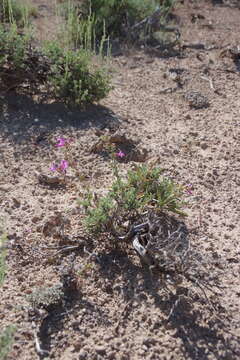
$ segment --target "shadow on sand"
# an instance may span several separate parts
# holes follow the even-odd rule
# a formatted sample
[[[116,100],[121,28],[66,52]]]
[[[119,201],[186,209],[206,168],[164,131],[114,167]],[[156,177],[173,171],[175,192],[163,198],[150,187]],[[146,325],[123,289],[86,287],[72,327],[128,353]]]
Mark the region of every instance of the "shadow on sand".
[[[109,109],[103,106],[97,105],[92,105],[85,109],[73,108],[68,108],[62,103],[40,104],[35,102],[30,98],[26,96],[13,94],[10,94],[5,97],[2,111],[0,114],[0,135],[14,144],[19,145],[23,143],[28,144],[32,143],[34,137],[34,141],[39,142],[45,137],[50,135],[56,131],[66,130],[72,133],[76,130],[86,130],[92,127],[102,130],[108,128],[113,131],[118,128],[119,124],[121,123],[121,119],[117,116]]]
[[[170,329],[175,329],[174,337],[181,340],[181,351],[185,359],[202,360],[209,360],[213,357],[217,359],[239,359],[240,353],[236,348],[236,344],[239,340],[235,336],[228,332],[228,324],[217,318],[224,309],[220,309],[217,317],[212,316],[212,312],[204,298],[193,299],[188,296],[189,289],[185,286],[179,285],[174,293],[170,291],[166,297],[166,292],[163,293],[164,281],[159,274],[150,272],[147,266],[134,265],[126,254],[126,253],[120,250],[114,250],[106,254],[99,255],[100,263],[100,271],[103,277],[107,278],[111,282],[113,287],[116,279],[120,275],[123,279],[123,288],[119,289],[119,293],[123,298],[127,305],[127,317],[124,317],[124,321],[120,322],[121,327],[127,327],[129,313],[134,312],[133,301],[135,298],[139,302],[144,302],[149,298],[153,299],[155,305],[166,317],[167,320],[156,322],[154,326],[156,332],[158,328],[161,335],[161,328]],[[141,278],[141,286],[137,286]],[[197,301],[199,306],[195,306],[195,301]],[[202,310],[205,306],[204,315]]]

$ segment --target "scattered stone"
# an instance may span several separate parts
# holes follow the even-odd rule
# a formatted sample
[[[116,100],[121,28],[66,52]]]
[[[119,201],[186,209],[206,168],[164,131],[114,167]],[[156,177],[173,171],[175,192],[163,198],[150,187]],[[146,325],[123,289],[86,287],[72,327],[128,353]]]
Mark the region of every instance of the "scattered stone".
[[[112,147],[116,151],[120,151],[124,154],[123,157],[116,157],[116,160],[120,162],[127,162],[131,161],[138,162],[145,162],[148,157],[148,150],[144,148],[140,150],[137,146],[138,142],[140,142],[127,137],[123,132],[118,131],[112,135],[107,134],[102,136],[98,141],[94,143],[90,149],[90,152],[95,153],[102,153],[100,152],[110,153]]]
[[[40,172],[35,171],[35,174],[39,182],[39,183],[47,185],[56,185],[63,184],[65,181],[63,177],[62,176],[54,175],[56,176],[51,176],[39,173]]]
[[[110,351],[108,354],[108,359],[110,360],[114,360],[116,356],[116,352],[114,351]]]
[[[141,150],[137,149],[133,149],[129,154],[129,155],[126,160],[130,161],[141,162],[145,162],[148,158],[148,150],[144,148],[144,149]]]
[[[70,220],[60,212],[56,212],[56,214],[50,217],[49,218],[44,224],[42,228],[42,233],[45,235],[43,236],[59,235],[63,232],[65,228],[70,226]]]
[[[234,45],[236,46],[231,46],[226,49],[225,49],[220,53],[220,57],[224,57],[226,56],[231,57],[235,60],[239,60],[240,58],[240,45]]]
[[[95,347],[96,352],[101,355],[105,355],[106,353],[106,351],[105,346],[101,345],[99,345]]]
[[[207,143],[203,143],[200,145],[203,150],[206,150],[208,147]]]
[[[11,186],[10,188],[9,184],[2,184],[4,185],[0,185],[0,191],[9,192],[11,190]]]
[[[38,216],[34,216],[32,219],[33,224],[34,223],[37,223],[41,220]]]
[[[208,98],[197,91],[189,91],[191,92],[187,92],[184,96],[185,100],[188,101],[189,104],[191,108],[197,109],[201,109],[209,107],[209,103]]]
[[[20,200],[17,199],[13,197],[12,199],[14,203],[14,207],[19,208],[21,204]]]
[[[121,144],[128,143],[130,141],[131,143],[131,140],[127,139],[126,135],[123,133],[116,132],[116,133],[110,136],[109,138],[109,142],[112,143],[117,144]]]
[[[79,360],[85,360],[86,359],[88,354],[87,353],[84,349],[81,349],[78,355],[79,355]]]

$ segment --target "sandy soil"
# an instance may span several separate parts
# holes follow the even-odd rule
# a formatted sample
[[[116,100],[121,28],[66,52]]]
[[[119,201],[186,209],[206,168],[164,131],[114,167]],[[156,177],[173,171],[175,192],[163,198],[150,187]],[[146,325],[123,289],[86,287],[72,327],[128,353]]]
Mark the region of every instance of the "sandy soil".
[[[0,215],[8,234],[7,276],[0,292],[0,313],[1,329],[8,324],[15,324],[17,329],[12,350],[7,359],[35,360],[42,356],[36,353],[35,340],[36,327],[42,322],[41,348],[50,351],[48,358],[59,359],[118,359],[180,359],[240,359],[240,285],[239,281],[240,269],[239,223],[240,203],[240,83],[239,75],[240,61],[227,49],[239,45],[240,11],[234,2],[182,1],[176,10],[182,35],[181,49],[176,48],[175,53],[130,50],[113,59],[115,88],[101,104],[84,111],[68,110],[61,104],[36,104],[30,99],[12,94],[8,95],[8,105],[0,117]],[[152,277],[131,248],[116,249],[106,237],[88,239],[82,231],[82,214],[76,201],[88,185],[100,192],[110,185],[112,177],[109,159],[89,150],[104,133],[124,132],[127,138],[133,140],[139,150],[147,153],[146,162],[153,162],[161,167],[179,183],[193,185],[192,195],[188,195],[189,204],[186,224],[189,230],[192,244],[206,259],[210,259],[209,276],[217,273],[221,288],[216,296],[206,289],[207,300],[201,292],[194,295],[195,301],[189,301],[183,287],[167,293],[162,287],[160,274]],[[49,314],[32,314],[26,297],[37,288],[52,286],[59,282],[64,269],[71,265],[80,272],[76,285],[62,306],[55,307]],[[56,139],[61,136],[72,139],[71,148],[84,179],[80,182],[70,170],[66,186],[50,186],[38,181],[34,171],[50,174],[49,168],[54,161],[63,159],[63,150],[55,147]],[[67,221],[66,234],[72,239],[81,241],[78,249],[53,256],[62,239],[53,234],[59,212]],[[198,109],[192,107],[186,95],[194,91],[201,93],[209,103],[207,107]],[[134,165],[133,160],[119,165],[122,171]],[[87,251],[95,252],[91,257]],[[50,225],[50,231],[44,231]]]

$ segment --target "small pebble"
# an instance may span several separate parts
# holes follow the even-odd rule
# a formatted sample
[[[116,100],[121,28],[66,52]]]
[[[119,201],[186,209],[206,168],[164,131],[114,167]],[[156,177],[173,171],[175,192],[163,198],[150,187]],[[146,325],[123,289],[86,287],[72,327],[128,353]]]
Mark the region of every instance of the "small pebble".
[[[106,350],[104,346],[102,345],[98,345],[100,346],[96,346],[95,349],[95,350],[98,354],[103,355],[106,353]]]
[[[200,145],[203,150],[204,150],[208,148],[208,145],[205,143],[203,143]]]

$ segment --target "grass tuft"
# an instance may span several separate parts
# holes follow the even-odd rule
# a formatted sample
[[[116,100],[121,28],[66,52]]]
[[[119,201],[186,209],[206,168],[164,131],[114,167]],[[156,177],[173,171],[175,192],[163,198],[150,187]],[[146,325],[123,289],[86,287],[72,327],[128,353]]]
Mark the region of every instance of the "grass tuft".
[[[5,278],[6,272],[6,264],[5,260],[6,260],[7,251],[5,245],[7,240],[7,236],[5,232],[0,228],[0,286],[2,286]]]
[[[14,326],[11,325],[7,327],[0,333],[0,360],[4,360],[6,359],[8,354],[11,349],[14,339],[13,337],[16,330]]]
[[[0,22],[3,23],[16,23],[16,25],[20,27],[24,27],[29,25],[29,20],[31,16],[37,16],[37,12],[36,8],[18,0],[0,0]]]
[[[138,166],[133,170],[129,171],[126,179],[121,178],[116,165],[113,166],[114,174],[116,178],[106,196],[98,198],[94,197],[89,191],[80,203],[84,207],[86,214],[85,223],[87,230],[94,233],[109,232],[114,235],[120,232],[122,224],[130,219],[134,219],[138,218],[146,211],[153,210],[157,213],[168,212],[185,216],[182,208],[186,203],[182,200],[184,192],[183,188],[179,185],[175,183],[169,178],[162,176],[162,170],[158,168],[150,168],[144,165]]]

